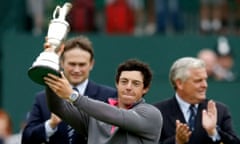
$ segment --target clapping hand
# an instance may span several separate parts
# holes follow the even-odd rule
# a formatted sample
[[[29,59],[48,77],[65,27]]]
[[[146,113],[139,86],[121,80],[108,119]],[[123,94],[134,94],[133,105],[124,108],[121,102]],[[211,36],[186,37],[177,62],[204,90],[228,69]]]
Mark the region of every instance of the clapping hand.
[[[51,116],[49,120],[50,125],[52,129],[56,128],[58,125],[62,120],[56,115],[52,113],[51,112]]]
[[[187,124],[183,123],[182,123],[178,120],[176,120],[176,137],[175,135],[176,144],[184,144],[188,142],[191,134],[192,132],[190,130],[189,126]]]
[[[217,116],[217,110],[216,105],[214,101],[211,100],[208,102],[207,109],[202,111],[202,123],[203,127],[207,132],[209,136],[214,136],[212,135],[216,134]]]

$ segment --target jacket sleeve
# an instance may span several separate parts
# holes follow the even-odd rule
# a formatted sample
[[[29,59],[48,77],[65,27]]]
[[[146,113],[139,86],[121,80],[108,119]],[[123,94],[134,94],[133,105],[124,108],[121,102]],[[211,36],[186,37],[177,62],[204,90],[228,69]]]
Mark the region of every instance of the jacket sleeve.
[[[74,103],[74,104],[79,111],[83,111],[90,115],[92,117],[98,120],[114,125],[143,137],[148,136],[155,136],[161,133],[162,125],[162,116],[159,110],[152,106],[152,105],[144,103],[141,103],[128,110],[115,107],[105,103],[91,99],[86,96],[80,96]]]
[[[88,115],[83,111],[76,109],[72,104],[67,101],[60,98],[48,87],[46,88],[47,100],[48,106],[51,112],[55,113],[57,115],[64,121],[70,125],[81,134],[85,136],[87,136],[87,130],[89,119]]]
[[[224,143],[239,144],[240,144],[240,140],[234,131],[232,125],[232,120],[231,115],[228,109],[225,105],[220,103],[220,104],[217,105],[218,113],[218,118],[219,120],[217,124],[217,129],[220,135],[221,139],[220,141]]]
[[[45,95],[40,95],[38,94],[35,99],[31,112],[29,112],[29,115],[27,120],[27,124],[23,130],[22,139],[22,144],[35,144],[46,143],[46,135],[45,130],[43,116],[40,114],[42,114],[40,101],[38,99],[39,96],[43,96]]]

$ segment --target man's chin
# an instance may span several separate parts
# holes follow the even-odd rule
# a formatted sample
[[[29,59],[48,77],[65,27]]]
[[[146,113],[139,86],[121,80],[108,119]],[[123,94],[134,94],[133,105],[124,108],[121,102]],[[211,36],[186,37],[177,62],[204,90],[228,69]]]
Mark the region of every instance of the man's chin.
[[[124,105],[130,105],[134,104],[134,101],[132,100],[124,100]]]
[[[73,85],[77,85],[81,83],[83,81],[78,80],[80,81],[72,80],[70,83]]]
[[[203,95],[199,97],[199,100],[202,101],[206,99],[206,95]]]

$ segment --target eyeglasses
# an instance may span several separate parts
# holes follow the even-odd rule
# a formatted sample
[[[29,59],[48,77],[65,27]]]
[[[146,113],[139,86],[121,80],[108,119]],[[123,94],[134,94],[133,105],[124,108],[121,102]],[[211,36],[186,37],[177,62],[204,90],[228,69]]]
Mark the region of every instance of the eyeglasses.
[[[119,84],[125,86],[129,84],[129,82],[130,82],[132,86],[138,88],[136,87],[140,87],[143,83],[142,81],[136,80],[131,80],[123,78],[124,79],[120,79],[119,82]]]

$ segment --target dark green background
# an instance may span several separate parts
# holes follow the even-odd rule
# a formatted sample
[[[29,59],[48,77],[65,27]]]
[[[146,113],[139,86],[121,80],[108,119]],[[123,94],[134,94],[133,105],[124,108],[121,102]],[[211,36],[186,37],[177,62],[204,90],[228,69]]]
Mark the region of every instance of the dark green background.
[[[171,96],[174,94],[168,80],[168,71],[173,61],[180,57],[187,56],[196,56],[196,54],[201,48],[210,47],[214,47],[217,37],[213,36],[206,37],[190,35],[168,36],[140,37],[114,36],[96,35],[88,35],[93,42],[96,56],[96,61],[95,66],[91,74],[91,78],[95,81],[109,85],[114,86],[114,78],[115,70],[119,63],[129,58],[137,58],[145,61],[150,64],[154,72],[154,78],[150,92],[146,96],[146,100],[151,103],[158,101]],[[8,32],[4,34],[3,41],[3,62],[2,66],[3,70],[3,78],[2,103],[3,107],[9,111],[14,121],[15,130],[18,130],[18,123],[22,120],[24,116],[31,108],[35,93],[44,88],[44,87],[33,82],[28,78],[27,73],[29,68],[43,49],[44,36],[34,37],[30,35],[16,32]],[[227,104],[232,114],[235,129],[239,134],[240,130],[239,120],[240,122],[239,109],[240,83],[239,81],[228,83],[230,82],[217,82],[209,81],[208,97],[217,100],[221,101]],[[235,53],[236,59],[236,63],[234,69],[236,71],[240,69],[239,60],[240,57],[239,38],[235,37],[229,37],[229,41]],[[74,35],[69,35],[70,37]]]

